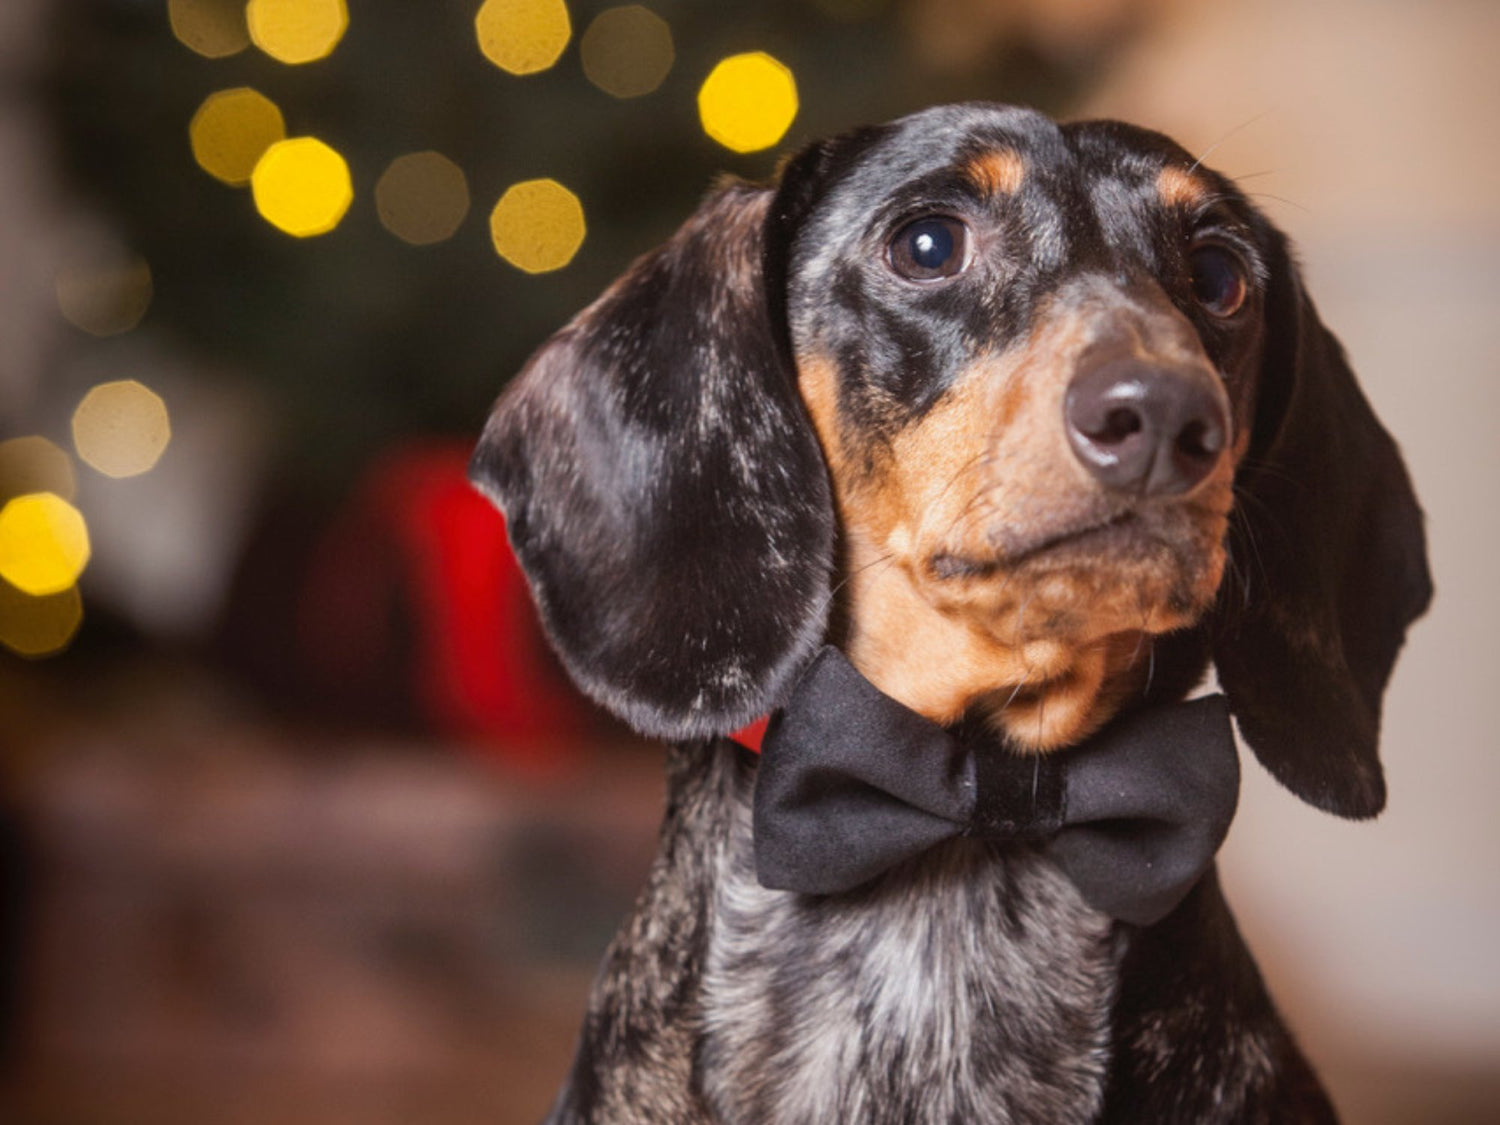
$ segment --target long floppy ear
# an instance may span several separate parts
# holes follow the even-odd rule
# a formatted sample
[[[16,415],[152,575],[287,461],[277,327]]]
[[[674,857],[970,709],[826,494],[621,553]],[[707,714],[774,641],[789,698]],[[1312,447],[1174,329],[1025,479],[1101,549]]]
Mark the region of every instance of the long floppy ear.
[[[798,393],[779,315],[783,278],[765,273],[784,270],[785,248],[768,246],[767,229],[779,232],[788,224],[771,214],[775,191],[736,183],[719,188],[667,244],[637,261],[605,294],[541,347],[498,402],[471,462],[470,478],[501,506],[551,640],[583,690],[644,733],[674,740],[732,731],[771,708],[788,680],[819,644],[824,630],[834,539],[834,518],[825,464]]]
[[[1320,809],[1353,819],[1374,816],[1384,807],[1386,790],[1377,750],[1382,695],[1408,625],[1426,609],[1432,593],[1426,558],[1423,517],[1398,450],[1357,385],[1339,343],[1322,324],[1303,289],[1284,237],[1274,233],[1265,340],[1251,446],[1238,472],[1236,515],[1230,547],[1239,581],[1225,584],[1215,631],[1214,655],[1221,681],[1245,738],[1268,770],[1297,796]]]

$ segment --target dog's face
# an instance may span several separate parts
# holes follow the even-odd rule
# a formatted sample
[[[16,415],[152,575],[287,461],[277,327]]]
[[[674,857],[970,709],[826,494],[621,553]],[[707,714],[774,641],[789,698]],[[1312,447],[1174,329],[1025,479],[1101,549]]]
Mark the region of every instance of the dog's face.
[[[809,147],[787,164],[776,187],[729,186],[543,348],[496,409],[474,462],[474,478],[500,500],[554,642],[584,687],[642,729],[675,738],[721,733],[770,708],[814,647],[832,638],[883,691],[941,722],[981,708],[1022,748],[1072,743],[1156,680],[1180,691],[1212,649],[1243,731],[1278,776],[1314,804],[1360,816],[1384,799],[1374,746],[1379,697],[1405,628],[1429,596],[1419,515],[1399,458],[1302,292],[1283,239],[1232,185],[1162,136],[1110,122],[1062,126],[1008,106],[945,107]]]
[[[1236,455],[1242,453],[1263,321],[1266,249],[1253,214],[1232,187],[1159,138],[1113,126],[1056,127],[1033,114],[964,105],[919,116],[883,134],[812,204],[787,252],[788,324],[800,387],[827,458],[847,551],[850,655],[889,694],[943,722],[984,706],[1019,746],[1049,747],[1073,742],[1109,715],[1134,672],[1146,670],[1147,637],[1194,624],[1211,607],[1223,573]]]

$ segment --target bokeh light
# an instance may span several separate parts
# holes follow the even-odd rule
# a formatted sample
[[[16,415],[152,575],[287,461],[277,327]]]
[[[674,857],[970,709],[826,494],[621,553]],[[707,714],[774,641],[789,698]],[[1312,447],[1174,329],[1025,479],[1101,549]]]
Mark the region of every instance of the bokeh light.
[[[714,140],[735,152],[748,153],[773,146],[783,137],[795,118],[799,103],[794,77],[789,68],[765,52],[751,52],[726,58],[716,65],[699,90],[698,103],[700,118],[705,132]]]
[[[76,494],[76,479],[71,457],[62,449],[44,437],[32,435],[14,438],[0,443],[0,504],[12,497],[28,493],[51,492],[71,501]]]
[[[170,441],[171,429],[167,408],[160,396],[135,380],[126,379],[99,384],[87,393],[74,411],[71,424],[75,449],[81,460],[104,475],[116,478],[130,477],[146,472],[156,464]]]
[[[552,179],[537,179],[516,184],[507,190],[493,210],[490,221],[493,244],[502,258],[527,273],[541,273],[560,269],[571,261],[584,241],[586,228],[582,206],[576,195]]]
[[[283,114],[274,103],[252,88],[238,87],[211,93],[198,108],[189,125],[189,136],[195,160],[205,171],[227,184],[238,186],[248,183],[256,164],[269,147],[285,137]]]
[[[112,252],[71,262],[60,268],[55,278],[55,291],[60,312],[73,325],[95,336],[113,336],[130,330],[137,326],[150,306],[154,292],[151,269],[142,257]]]
[[[353,200],[353,189],[347,164],[338,152],[314,137],[300,137],[281,141],[271,146],[256,165],[250,180],[256,207],[262,217],[282,231],[296,237],[308,237],[329,233],[339,224]]]
[[[261,50],[276,60],[289,65],[303,64],[326,58],[337,46],[348,27],[349,17],[345,0],[249,0],[246,16],[250,37]]]
[[[185,46],[202,56],[217,59],[231,56],[245,49],[250,43],[243,0],[168,0],[168,17],[173,34]]]
[[[90,552],[88,532],[82,515],[68,502],[56,494],[44,492],[23,495],[9,500],[0,511],[0,577],[27,595],[42,596],[61,592],[74,585],[87,563]]]
[[[83,618],[82,598],[76,586],[71,586],[61,592],[40,596],[28,595],[6,582],[0,580],[0,645],[19,655],[30,658],[38,658],[57,654],[67,647],[77,633]]]
[[[403,155],[391,162],[375,186],[376,211],[383,226],[402,240],[415,245],[426,245],[442,241],[452,236],[467,215],[470,207],[470,196],[464,172],[452,161],[434,150]]]
[[[524,75],[546,70],[557,61],[571,38],[571,24],[564,0],[486,0],[475,17],[475,29],[481,52],[497,67],[516,75]]]
[[[642,96],[657,89],[670,71],[675,57],[671,31],[666,22],[642,5],[629,5],[606,10],[593,20],[580,40],[580,54],[585,76],[604,92],[621,99]]]

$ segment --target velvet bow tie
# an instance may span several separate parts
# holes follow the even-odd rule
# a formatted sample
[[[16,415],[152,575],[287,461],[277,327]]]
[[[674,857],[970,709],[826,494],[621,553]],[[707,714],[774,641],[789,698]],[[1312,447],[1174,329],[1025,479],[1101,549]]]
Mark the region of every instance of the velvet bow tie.
[[[1169,914],[1211,865],[1232,819],[1238,795],[1238,762],[1226,702],[1221,695],[1145,709],[1120,718],[1077,747],[1044,755],[1018,756],[975,724],[948,731],[881,693],[832,646],[824,648],[802,676],[783,709],[773,717],[763,743],[754,803],[754,844],[759,881],[768,888],[818,894],[844,892],[948,839],[959,836],[1036,843],[1064,870],[1090,905],[1122,921],[1146,926]]]

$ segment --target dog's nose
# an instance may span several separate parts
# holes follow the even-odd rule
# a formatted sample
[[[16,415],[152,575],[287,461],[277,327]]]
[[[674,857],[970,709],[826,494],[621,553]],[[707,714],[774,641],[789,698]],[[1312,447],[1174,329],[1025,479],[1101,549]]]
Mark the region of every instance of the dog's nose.
[[[1149,497],[1180,495],[1191,490],[1211,473],[1229,443],[1230,423],[1227,400],[1220,387],[1200,373],[1177,371],[1134,358],[1110,360],[1077,376],[1067,390],[1064,409],[1067,434],[1076,456],[1099,482],[1113,490]]]

